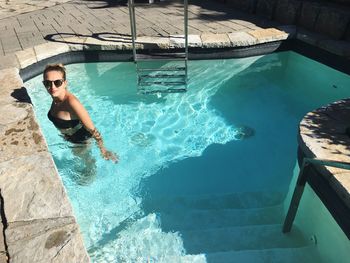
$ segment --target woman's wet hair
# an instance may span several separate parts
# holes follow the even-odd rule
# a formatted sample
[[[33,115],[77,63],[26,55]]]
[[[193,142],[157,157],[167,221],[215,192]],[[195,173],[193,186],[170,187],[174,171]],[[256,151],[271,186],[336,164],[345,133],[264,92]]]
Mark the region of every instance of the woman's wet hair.
[[[65,79],[66,81],[66,70],[63,64],[50,64],[46,66],[44,71],[43,74],[43,78],[45,79],[46,74],[51,71],[58,71],[62,73],[64,81]]]

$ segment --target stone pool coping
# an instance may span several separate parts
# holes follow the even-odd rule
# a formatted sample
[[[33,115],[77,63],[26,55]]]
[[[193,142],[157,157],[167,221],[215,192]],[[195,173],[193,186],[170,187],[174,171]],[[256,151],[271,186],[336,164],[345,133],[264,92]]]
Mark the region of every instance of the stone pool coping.
[[[301,157],[316,158],[325,160],[338,161],[350,164],[350,98],[331,103],[306,114],[299,126],[299,135],[298,139],[301,152]],[[311,174],[310,182],[309,182],[329,209],[343,229],[346,235],[350,238],[350,170],[332,167],[328,166],[314,165]],[[323,179],[327,182],[328,186],[336,192],[339,200],[332,198],[327,192],[333,191],[323,186],[321,181],[312,179],[312,172],[316,172],[316,176],[321,174]]]
[[[304,153],[309,157],[316,157],[321,159],[334,160],[342,162],[350,163],[350,136],[346,134],[346,129],[350,127],[350,99],[345,99],[326,105],[307,114],[300,123],[299,130],[300,134],[299,139],[299,144]],[[330,179],[329,181],[332,187],[338,190],[339,195],[342,197],[350,209],[350,170],[324,166],[319,166],[318,168],[324,175]]]
[[[0,82],[2,86],[0,92],[0,109],[2,113],[0,117],[0,149],[2,153],[0,161],[1,209],[3,224],[4,240],[0,255],[9,257],[14,262],[26,262],[29,257],[35,262],[89,262],[89,257],[83,243],[82,237],[65,190],[34,114],[34,110],[24,86],[20,73],[33,66],[40,64],[61,54],[72,52],[105,51],[116,51],[121,53],[124,60],[131,59],[131,42],[129,38],[115,36],[102,39],[88,37],[73,37],[61,39],[16,52],[17,67],[10,67],[0,71]],[[304,31],[297,31],[295,26],[278,27],[226,34],[206,34],[189,36],[189,44],[191,48],[207,49],[216,48],[241,48],[266,44],[296,38],[310,44],[320,46],[321,41],[312,33]],[[169,37],[139,37],[137,47],[141,49],[174,49],[183,47],[184,41],[176,35]],[[350,59],[347,49],[335,48],[336,44],[322,48],[334,53]]]

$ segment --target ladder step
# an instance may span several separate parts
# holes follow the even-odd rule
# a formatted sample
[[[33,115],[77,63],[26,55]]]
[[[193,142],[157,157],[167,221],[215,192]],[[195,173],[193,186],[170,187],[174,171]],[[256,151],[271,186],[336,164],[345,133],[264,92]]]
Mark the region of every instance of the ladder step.
[[[168,86],[177,85],[186,85],[186,81],[145,81],[147,82],[143,81],[139,81],[141,82],[137,83],[141,86],[145,86],[158,85]]]
[[[187,53],[161,53],[159,54],[137,54],[135,58],[135,61],[153,61],[157,60],[176,61],[184,61],[187,59],[186,54]]]
[[[163,93],[180,93],[185,92],[188,90],[185,88],[175,88],[159,89],[155,89],[151,90],[140,87],[138,90],[144,94],[148,94]]]
[[[151,3],[145,2],[143,3],[135,3],[131,6],[134,7],[138,7],[149,8],[158,6],[162,6],[161,5],[160,3]]]
[[[165,68],[139,68],[137,69],[138,73],[142,72],[157,71],[183,71],[187,69],[184,67],[167,67]]]
[[[137,0],[131,5],[134,7],[154,7],[161,6],[165,6],[169,3],[167,3],[164,1],[159,1],[155,0],[152,2],[151,2],[148,0]],[[179,3],[182,1],[178,1]],[[174,2],[176,1],[171,1]]]
[[[187,76],[183,74],[157,74],[153,75],[147,74],[148,75],[144,74],[141,74],[143,75],[138,75],[139,79],[142,78],[184,78]]]

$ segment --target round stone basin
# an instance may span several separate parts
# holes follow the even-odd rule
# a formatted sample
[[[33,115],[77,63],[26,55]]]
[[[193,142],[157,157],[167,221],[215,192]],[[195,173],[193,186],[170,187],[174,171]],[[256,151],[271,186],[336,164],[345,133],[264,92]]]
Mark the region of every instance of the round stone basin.
[[[306,157],[324,159],[350,163],[350,138],[348,133],[350,128],[350,99],[344,99],[320,108],[308,113],[303,119],[300,124],[299,146]],[[330,185],[349,208],[350,208],[350,170],[336,168],[332,167],[318,166],[316,168],[320,174],[328,181]]]

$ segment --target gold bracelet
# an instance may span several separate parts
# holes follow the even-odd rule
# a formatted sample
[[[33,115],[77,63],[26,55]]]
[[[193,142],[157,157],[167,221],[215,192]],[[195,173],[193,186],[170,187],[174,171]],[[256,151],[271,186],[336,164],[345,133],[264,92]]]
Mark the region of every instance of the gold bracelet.
[[[99,131],[95,128],[91,133],[93,137],[97,140],[102,140],[101,133],[100,135]]]

